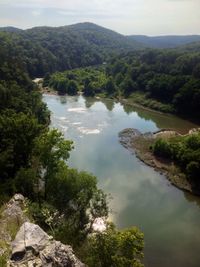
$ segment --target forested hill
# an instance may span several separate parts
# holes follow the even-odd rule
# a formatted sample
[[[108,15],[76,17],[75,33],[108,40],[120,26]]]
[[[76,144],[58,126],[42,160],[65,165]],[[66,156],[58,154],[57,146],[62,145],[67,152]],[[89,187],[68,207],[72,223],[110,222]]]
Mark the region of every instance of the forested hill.
[[[32,77],[41,76],[48,72],[60,71],[73,68],[100,64],[108,60],[111,54],[117,54],[125,51],[129,51],[141,48],[143,46],[135,41],[130,40],[126,37],[122,35],[91,23],[82,23],[74,25],[61,27],[37,27],[25,31],[10,27],[2,28],[0,31],[0,49],[7,49],[14,60],[20,59],[20,62],[23,62],[23,66]]]
[[[149,37],[151,36],[139,35],[131,35],[133,36],[128,36],[129,39],[139,42],[148,47],[155,48],[174,48],[179,46],[184,45],[195,42],[199,42],[200,40],[200,35],[177,35],[155,36]]]
[[[120,266],[116,263],[123,262],[126,267],[133,263],[143,267],[141,260],[143,256],[143,234],[135,227],[120,231],[116,230],[114,224],[108,224],[106,231],[91,236],[93,222],[99,217],[107,218],[109,210],[106,195],[97,185],[97,178],[89,173],[69,168],[67,161],[73,148],[73,142],[65,139],[61,132],[56,129],[49,130],[48,126],[50,114],[42,101],[42,97],[37,87],[31,80],[26,70],[42,73],[48,69],[48,64],[54,63],[53,68],[57,68],[59,61],[57,57],[47,49],[43,48],[42,44],[33,41],[28,34],[23,32],[19,34],[4,32],[0,34],[0,219],[0,266],[7,266],[7,262],[10,257],[10,248],[9,244],[14,238],[22,222],[16,215],[14,220],[9,212],[7,215],[8,219],[4,218],[6,214],[4,207],[9,206],[4,204],[14,193],[21,193],[28,198],[26,202],[26,218],[29,214],[32,220],[55,238],[64,244],[68,244],[73,246],[87,266]],[[30,262],[22,252],[21,257],[16,256],[14,266],[21,266],[25,259]],[[25,232],[31,235],[30,227]],[[73,49],[78,53],[76,44]],[[16,214],[21,214],[18,208]],[[6,226],[5,231],[1,224]],[[105,247],[105,252],[101,253]],[[68,59],[73,61],[72,57]]]
[[[46,75],[44,81],[44,85],[55,89],[61,94],[76,94],[77,90],[82,90],[85,96],[104,95],[110,97],[116,97],[122,99],[126,98],[130,103],[134,102],[164,112],[176,113],[185,117],[199,121],[200,115],[200,44],[194,44],[174,49],[149,49],[131,52],[114,57],[104,66],[96,68],[83,68],[70,71],[61,72],[57,72],[50,76]]]

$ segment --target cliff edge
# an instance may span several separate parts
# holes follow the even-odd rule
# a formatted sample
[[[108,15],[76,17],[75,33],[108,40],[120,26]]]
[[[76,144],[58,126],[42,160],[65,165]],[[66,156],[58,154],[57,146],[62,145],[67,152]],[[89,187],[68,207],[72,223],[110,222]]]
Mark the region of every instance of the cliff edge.
[[[26,214],[26,202],[24,197],[20,194],[16,194],[3,208],[0,219],[0,266],[15,267],[43,267],[41,266],[50,267],[82,267],[86,266],[75,255],[71,246],[65,245],[60,242],[55,240],[45,232],[37,225],[31,222]]]

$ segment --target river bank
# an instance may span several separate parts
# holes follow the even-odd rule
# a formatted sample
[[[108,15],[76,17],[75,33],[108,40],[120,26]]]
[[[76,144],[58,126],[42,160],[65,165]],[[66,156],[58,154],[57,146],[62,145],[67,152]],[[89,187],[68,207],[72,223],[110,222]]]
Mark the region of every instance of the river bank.
[[[191,129],[199,126],[177,118],[177,117],[162,115],[155,112],[151,112],[137,108],[132,108],[110,100],[96,101],[96,99],[91,97],[89,98],[81,96],[76,97],[67,96],[63,98],[67,101],[61,101],[60,97],[52,95],[53,96],[43,94],[43,99],[51,112],[51,127],[55,127],[61,130],[64,134],[66,139],[70,139],[74,141],[75,147],[70,156],[68,163],[71,168],[77,168],[80,170],[86,170],[97,177],[99,186],[108,194],[110,203],[111,212],[110,219],[117,225],[118,229],[124,229],[136,225],[145,233],[145,266],[153,267],[156,266],[169,267],[172,261],[174,266],[179,267],[197,267],[200,260],[198,249],[200,245],[200,241],[198,237],[200,234],[199,224],[200,226],[200,198],[186,192],[178,189],[170,184],[167,179],[139,160],[127,150],[122,147],[118,139],[118,133],[123,129],[130,127],[139,129],[142,133],[150,131],[154,132],[160,129],[174,129],[183,134],[187,133]],[[170,256],[170,260],[166,262],[166,254]]]
[[[173,161],[164,159],[160,157],[154,155],[151,149],[155,142],[159,138],[168,138],[181,135],[175,131],[171,129],[163,129],[159,131],[155,132],[149,132],[142,134],[137,129],[127,128],[119,133],[119,140],[122,145],[132,153],[135,153],[136,157],[146,164],[154,169],[161,174],[165,175],[170,182],[172,184],[178,188],[199,196],[200,196],[200,192],[192,187],[191,183],[189,183],[185,175],[180,169]],[[192,133],[191,130],[188,134]]]
[[[141,92],[134,92],[127,98],[125,98],[119,95],[115,96],[110,96],[103,93],[92,96],[93,97],[98,101],[105,100],[112,100],[123,105],[125,105],[129,106],[133,108],[139,108],[148,111],[163,115],[175,116],[182,119],[187,120],[194,123],[199,123],[198,119],[196,119],[189,117],[181,116],[181,114],[176,114],[175,110],[168,104],[161,103],[160,101],[153,99],[147,98],[145,94]],[[51,87],[47,86],[45,87],[43,86],[43,82],[44,78],[36,78],[32,81],[37,84],[42,94],[54,95],[63,96],[69,96],[66,94],[60,94],[55,90]],[[80,89],[77,93],[77,95],[83,95],[83,93]]]

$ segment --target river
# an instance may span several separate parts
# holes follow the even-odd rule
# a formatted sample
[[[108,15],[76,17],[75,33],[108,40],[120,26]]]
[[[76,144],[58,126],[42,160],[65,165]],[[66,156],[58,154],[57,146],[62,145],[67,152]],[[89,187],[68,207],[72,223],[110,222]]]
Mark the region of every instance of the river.
[[[118,132],[126,128],[136,128],[142,132],[153,131],[163,128],[173,128],[181,133],[185,133],[190,129],[197,126],[197,125],[170,115],[165,115],[139,108],[127,106],[123,106],[119,103],[115,103],[111,100],[97,100],[93,98],[85,98],[81,96],[69,97],[61,97],[53,95],[44,95],[43,98],[51,112],[51,127],[55,127],[61,130],[64,134],[66,138],[74,141],[75,148],[72,152],[68,164],[80,170],[85,170],[97,176],[99,185],[106,193],[110,194],[110,206],[112,209],[111,218],[116,224],[118,228],[126,228],[135,225],[139,227],[144,233],[145,237],[145,257],[144,262],[146,267],[200,267],[200,198],[193,196],[178,189],[171,185],[165,177],[156,172],[151,168],[145,165],[127,150],[118,143]]]

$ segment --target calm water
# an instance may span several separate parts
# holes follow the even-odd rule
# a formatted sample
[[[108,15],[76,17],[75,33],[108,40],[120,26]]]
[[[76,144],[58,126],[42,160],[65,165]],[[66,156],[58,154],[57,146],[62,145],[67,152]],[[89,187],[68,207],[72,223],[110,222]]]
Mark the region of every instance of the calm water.
[[[51,118],[52,126],[61,130],[64,134],[66,138],[74,140],[75,148],[71,154],[69,165],[80,170],[86,170],[96,175],[99,180],[99,185],[105,192],[110,193],[112,197],[110,205],[113,210],[111,216],[113,220],[119,228],[129,227],[135,225],[139,227],[145,234],[145,267],[200,267],[200,199],[183,192],[170,185],[165,177],[157,173],[151,168],[142,163],[133,155],[119,144],[118,139],[118,132],[125,128],[130,127],[136,128],[143,132],[156,130],[160,128],[173,128],[183,133],[196,126],[196,125],[177,118],[173,116],[167,116],[137,108],[124,107],[109,100],[95,102],[95,99],[91,98],[86,99],[80,96],[74,97],[63,97],[44,95],[44,99],[52,113]]]

